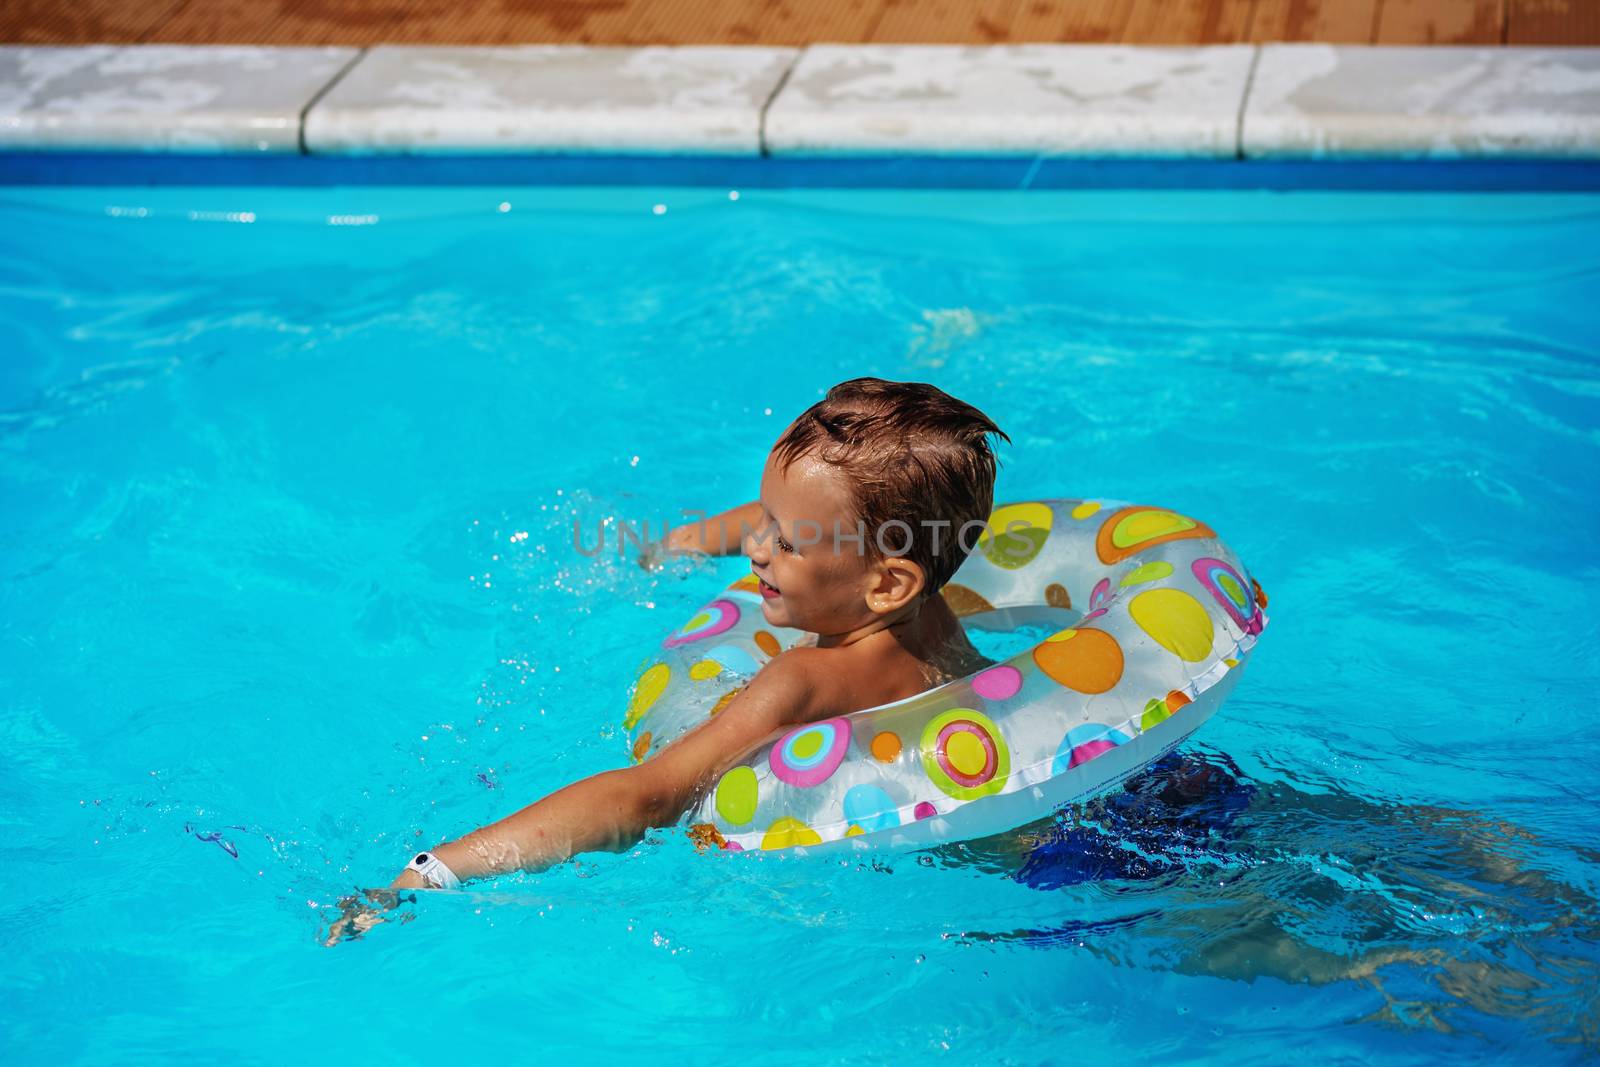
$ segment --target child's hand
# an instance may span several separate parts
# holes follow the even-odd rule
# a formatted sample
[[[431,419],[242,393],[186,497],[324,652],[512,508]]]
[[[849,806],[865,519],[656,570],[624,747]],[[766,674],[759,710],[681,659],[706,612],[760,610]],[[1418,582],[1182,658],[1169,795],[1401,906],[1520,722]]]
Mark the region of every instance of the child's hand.
[[[705,568],[713,558],[709,554],[693,549],[679,549],[663,542],[656,542],[644,547],[638,557],[639,566],[647,571],[658,572],[666,568],[668,564],[675,560],[688,564],[691,571],[697,572]]]
[[[655,571],[661,569],[667,559],[675,554],[664,541],[655,541],[643,547],[637,557],[638,565],[646,571]]]
[[[404,896],[392,889],[370,889],[365,891],[365,896],[372,904],[364,903],[359,896],[353,894],[340,899],[337,904],[342,910],[341,916],[331,924],[323,945],[331,947],[341,940],[354,940],[359,938],[368,930],[381,923],[389,921],[382,913],[396,908],[403,900],[414,902],[414,896]],[[399,920],[405,922],[414,918],[414,913],[407,913]]]
[[[647,571],[657,570],[670,557],[684,555],[694,556],[698,562],[714,556],[735,555],[742,551],[743,532],[761,522],[762,509],[758,502],[752,502],[708,518],[699,512],[685,513],[701,516],[698,522],[673,528],[664,538],[644,547],[637,556],[639,565]]]
[[[642,569],[653,572],[661,570],[674,560],[682,560],[692,565],[692,569],[700,570],[713,559],[713,554],[706,551],[704,547],[691,537],[680,536],[680,528],[664,539],[652,542],[642,547],[636,560]]]

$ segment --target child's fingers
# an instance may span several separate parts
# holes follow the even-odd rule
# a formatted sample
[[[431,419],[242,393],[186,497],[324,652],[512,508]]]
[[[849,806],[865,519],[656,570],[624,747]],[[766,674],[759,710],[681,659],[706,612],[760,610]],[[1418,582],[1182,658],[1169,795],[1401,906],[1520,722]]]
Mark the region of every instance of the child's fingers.
[[[355,940],[376,925],[388,921],[378,912],[365,905],[357,904],[348,907],[343,915],[331,924],[328,934],[322,943],[327,947],[331,947],[342,940]]]

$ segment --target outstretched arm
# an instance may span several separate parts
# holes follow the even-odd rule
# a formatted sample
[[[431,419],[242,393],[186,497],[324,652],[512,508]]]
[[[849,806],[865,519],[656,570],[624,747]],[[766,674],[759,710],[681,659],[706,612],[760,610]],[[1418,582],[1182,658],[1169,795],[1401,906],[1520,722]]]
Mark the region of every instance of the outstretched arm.
[[[810,720],[816,699],[807,660],[816,650],[800,649],[784,653],[772,661],[727,708],[644,763],[624,769],[603,772],[569,785],[501,820],[432,850],[462,881],[514,871],[542,869],[583,851],[622,851],[638,841],[649,828],[674,823],[707,785],[752,747],[788,723]],[[390,888],[419,888],[424,884],[415,871],[405,870]]]
[[[698,553],[715,556],[733,555],[741,552],[744,529],[758,529],[762,519],[762,509],[759,503],[754,501],[705,518],[702,522],[675,527],[663,540],[650,544],[639,556],[640,566],[650,569],[667,556],[685,553]]]
[[[777,656],[723,711],[642,764],[595,775],[565,787],[499,821],[431,850],[462,881],[524,869],[537,871],[584,851],[627,849],[651,827],[671,824],[692,804],[697,794],[748,750],[787,724],[819,717],[823,705],[814,685],[810,660],[816,649],[795,649]],[[341,899],[342,915],[331,925],[324,944],[332,945],[385,921],[381,912],[398,904],[397,890],[425,888],[422,877],[408,867],[384,890],[365,890],[368,905],[355,895]]]

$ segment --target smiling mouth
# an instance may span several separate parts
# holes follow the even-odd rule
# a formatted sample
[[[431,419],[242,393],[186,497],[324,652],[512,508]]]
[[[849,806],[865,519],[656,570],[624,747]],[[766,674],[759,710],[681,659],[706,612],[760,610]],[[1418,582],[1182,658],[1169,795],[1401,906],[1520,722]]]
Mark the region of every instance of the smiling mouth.
[[[774,586],[764,580],[757,575],[759,591],[764,598],[774,598],[780,596],[780,591]]]

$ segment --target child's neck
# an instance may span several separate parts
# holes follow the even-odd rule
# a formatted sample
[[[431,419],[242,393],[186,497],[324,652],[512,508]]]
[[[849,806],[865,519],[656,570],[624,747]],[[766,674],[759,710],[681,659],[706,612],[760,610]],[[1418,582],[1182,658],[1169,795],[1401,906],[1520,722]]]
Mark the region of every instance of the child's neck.
[[[839,633],[817,635],[816,648],[840,648],[855,645],[880,633],[895,632],[897,637],[901,634],[917,634],[925,627],[923,606],[923,600],[919,599],[893,612],[878,616],[854,629]]]
[[[987,662],[970,643],[958,619],[941,596],[936,595],[920,599],[895,612],[879,617],[856,629],[841,634],[818,635],[817,647],[843,647],[867,642],[893,642],[899,651],[926,664],[943,680],[960,676]]]

